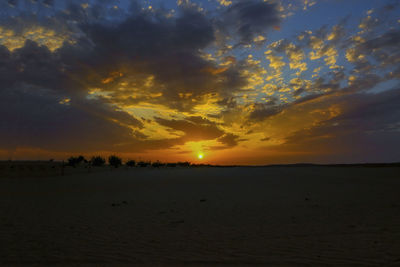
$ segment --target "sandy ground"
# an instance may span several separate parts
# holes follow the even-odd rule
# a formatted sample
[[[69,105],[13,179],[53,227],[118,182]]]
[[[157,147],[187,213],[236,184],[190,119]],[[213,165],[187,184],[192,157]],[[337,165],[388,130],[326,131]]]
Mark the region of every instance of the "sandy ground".
[[[109,265],[138,264],[161,265],[168,264],[219,265],[228,264],[247,265],[251,264],[297,266],[400,266],[400,168],[271,167],[264,168],[131,169],[72,175],[62,177],[0,178],[0,264],[14,266],[19,264],[48,265]]]

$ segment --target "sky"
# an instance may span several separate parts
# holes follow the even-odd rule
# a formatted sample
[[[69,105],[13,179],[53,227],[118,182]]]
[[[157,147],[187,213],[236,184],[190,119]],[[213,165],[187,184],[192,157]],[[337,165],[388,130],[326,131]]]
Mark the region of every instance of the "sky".
[[[400,161],[400,1],[387,0],[150,0],[146,1],[124,0],[9,0],[0,2],[0,159],[65,159],[72,155],[118,155],[124,159],[172,161],[188,161],[197,163],[258,165],[263,164],[312,162],[317,163],[390,162]]]

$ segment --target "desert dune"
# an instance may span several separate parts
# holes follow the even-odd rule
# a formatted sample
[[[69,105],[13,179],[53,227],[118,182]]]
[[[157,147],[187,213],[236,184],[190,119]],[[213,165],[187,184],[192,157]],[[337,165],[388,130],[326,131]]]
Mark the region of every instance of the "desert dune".
[[[179,265],[187,264],[198,265],[247,265],[251,264],[297,266],[350,266],[354,265],[373,266],[400,266],[400,168],[332,167],[315,167],[172,168],[156,169],[152,168],[112,169],[89,173],[72,173],[62,176],[26,177],[4,177],[0,179],[0,233],[1,239],[0,264],[14,266],[20,264],[49,265],[116,265],[131,264],[162,265],[166,264]]]

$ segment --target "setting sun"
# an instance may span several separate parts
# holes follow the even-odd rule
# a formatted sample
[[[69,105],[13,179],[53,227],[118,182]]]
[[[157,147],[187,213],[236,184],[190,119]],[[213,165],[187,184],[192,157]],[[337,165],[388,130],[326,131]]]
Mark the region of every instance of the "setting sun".
[[[201,153],[199,153],[197,157],[199,158],[197,159],[201,159],[199,160],[203,159],[204,155]]]

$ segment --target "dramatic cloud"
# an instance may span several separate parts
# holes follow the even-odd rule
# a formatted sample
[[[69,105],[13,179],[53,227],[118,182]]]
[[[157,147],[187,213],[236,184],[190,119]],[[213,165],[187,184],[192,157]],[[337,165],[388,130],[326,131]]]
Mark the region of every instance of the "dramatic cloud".
[[[277,4],[265,1],[249,0],[244,0],[240,1],[235,1],[226,11],[223,24],[230,29],[232,28],[234,36],[238,35],[242,43],[247,44],[252,42],[254,38],[260,35],[266,34],[267,30],[274,26],[278,26],[280,22],[279,10]]]
[[[332,14],[333,20],[323,21],[324,25],[314,24],[322,18],[315,10],[329,11],[324,1],[271,1],[255,0],[209,1],[169,0],[160,5],[154,2],[126,1],[62,1],[1,1],[0,36],[0,149],[11,154],[22,149],[41,150],[50,156],[54,153],[89,153],[103,152],[133,154],[153,159],[153,151],[164,158],[183,159],[191,153],[203,152],[214,162],[228,163],[237,155],[243,158],[234,161],[246,163],[274,162],[274,153],[280,161],[317,160],[320,155],[324,161],[340,161],[397,160],[399,154],[395,150],[399,137],[399,121],[400,35],[398,18],[399,4],[387,0],[379,6],[369,1],[355,5],[355,13],[348,16],[340,6],[341,14]]]
[[[185,141],[192,141],[211,140],[221,136],[225,133],[215,125],[216,124],[198,117],[192,117],[185,120],[167,120],[159,118],[156,118],[156,120],[159,124],[170,128],[174,130],[184,132],[184,136],[181,138]]]
[[[14,149],[19,146],[26,147],[38,147],[51,150],[74,151],[83,151],[110,150],[117,149],[113,146],[133,139],[133,135],[128,126],[138,126],[139,122],[122,111],[116,111],[103,103],[96,101],[90,101],[83,103],[60,104],[60,97],[40,88],[24,84],[19,84],[14,87],[2,91],[0,102],[0,111],[2,115],[2,119],[0,123],[0,144],[2,148]]]
[[[398,147],[400,144],[399,133],[400,135],[400,88],[396,88],[388,91],[376,94],[362,94],[346,95],[331,97],[324,100],[324,105],[329,106],[334,105],[341,110],[339,115],[331,119],[318,123],[314,127],[298,131],[287,137],[285,144],[280,148],[284,150],[308,152],[312,154],[326,154],[328,151],[331,156],[331,162],[350,161],[355,158],[365,161],[372,160],[378,162],[393,161],[393,159],[400,156],[400,151],[393,151],[392,146]],[[311,157],[315,162],[319,156],[315,155]],[[391,150],[394,154],[385,153]]]

